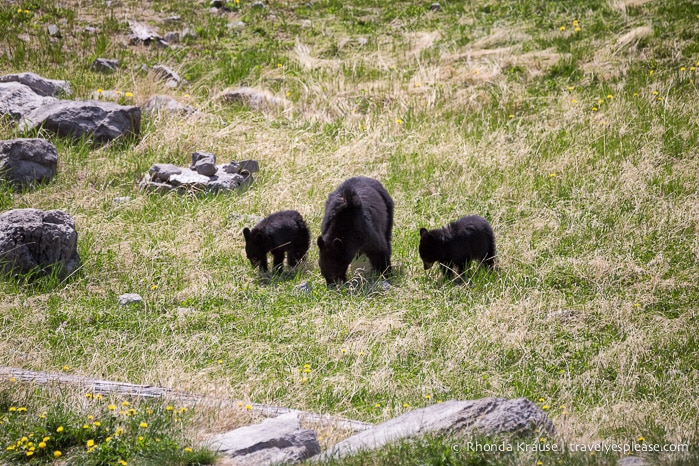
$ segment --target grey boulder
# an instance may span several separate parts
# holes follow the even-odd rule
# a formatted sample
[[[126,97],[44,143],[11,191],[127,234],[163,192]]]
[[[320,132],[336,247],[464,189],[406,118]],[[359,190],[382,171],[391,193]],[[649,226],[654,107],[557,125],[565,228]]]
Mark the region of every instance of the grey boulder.
[[[53,269],[62,277],[70,274],[77,269],[80,263],[77,247],[78,236],[73,218],[68,214],[60,210],[44,211],[32,208],[11,210],[0,214],[0,269],[7,273],[22,274],[37,271],[41,273],[50,273]]]
[[[119,65],[117,60],[113,59],[100,58],[96,58],[91,65],[91,69],[94,71],[106,72],[109,73],[117,71]]]
[[[217,170],[216,163],[216,159],[215,155],[210,153],[204,152],[194,152],[192,155],[192,161],[190,169],[194,170],[198,173],[205,176],[212,176],[216,174]]]
[[[122,136],[135,135],[140,134],[141,110],[136,106],[126,106],[104,101],[77,101],[59,100],[55,102],[38,108],[24,116],[23,122],[26,130],[32,130],[40,127],[61,136],[80,138],[86,136],[90,137],[97,142],[104,143]]]
[[[0,141],[0,178],[24,186],[51,180],[57,172],[58,153],[55,146],[46,139],[31,138],[33,139],[19,139]]]
[[[273,464],[298,462],[316,455],[320,452],[320,446],[315,431],[302,429],[297,413],[292,412],[262,422],[258,424],[242,427],[214,437],[210,442],[211,447],[227,457],[232,458],[235,464],[239,466],[263,466]]]
[[[71,88],[69,82],[61,80],[55,80],[44,78],[32,72],[23,72],[25,73],[12,74],[0,76],[0,82],[17,82],[26,85],[36,94],[40,96],[56,96],[60,93],[71,94]]]
[[[366,430],[337,444],[322,455],[321,459],[332,458],[340,458],[360,451],[377,449],[389,443],[426,434],[447,435],[467,433],[478,433],[488,436],[503,434],[522,434],[535,431],[538,427],[543,431],[553,433],[554,429],[551,421],[542,410],[526,398],[521,398],[512,400],[500,398],[485,398],[477,400],[462,401],[452,400],[412,411]]]

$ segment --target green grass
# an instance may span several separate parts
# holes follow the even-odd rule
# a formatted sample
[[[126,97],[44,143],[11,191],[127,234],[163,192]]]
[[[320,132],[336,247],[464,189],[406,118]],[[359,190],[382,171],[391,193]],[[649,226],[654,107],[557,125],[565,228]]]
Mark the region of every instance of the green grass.
[[[699,10],[695,2],[549,1],[443,2],[440,12],[429,12],[429,2],[364,0],[302,3],[269,1],[262,10],[243,0],[226,15],[212,14],[205,6],[181,2],[121,2],[111,7],[33,2],[0,5],[0,62],[4,73],[28,71],[70,81],[77,99],[102,88],[134,93],[125,103],[143,104],[153,94],[166,93],[203,111],[205,117],[144,119],[141,137],[96,148],[87,141],[68,141],[45,135],[59,147],[59,173],[51,183],[22,191],[0,185],[0,208],[64,209],[76,219],[83,267],[69,279],[3,280],[0,284],[0,365],[55,372],[67,364],[75,374],[168,387],[379,422],[439,400],[492,396],[540,398],[566,441],[629,442],[641,436],[654,443],[697,443],[698,323],[696,313],[699,249],[697,245],[697,88]],[[309,223],[313,241],[319,233],[325,198],[342,180],[355,175],[374,176],[386,186],[396,203],[392,261],[397,268],[388,291],[367,274],[339,292],[325,290],[314,240],[306,265],[278,277],[259,277],[244,256],[242,230],[278,209],[298,209]],[[445,282],[435,270],[424,272],[417,252],[419,227],[436,228],[467,214],[481,214],[494,225],[500,266],[494,274],[471,268],[462,283]],[[258,159],[262,168],[251,188],[231,195],[189,197],[140,193],[136,184],[153,163],[187,164],[196,149],[215,153],[220,161]],[[258,86],[293,102],[285,112],[222,104],[214,96],[233,86]],[[189,27],[198,34],[171,48],[126,46],[129,19],[143,20],[163,32]],[[185,88],[167,89],[140,65],[168,64],[190,82]],[[119,72],[105,75],[89,70],[93,58],[119,58]],[[117,295],[137,291],[146,300],[143,308],[120,308]],[[0,137],[24,136],[3,119]],[[46,25],[58,24],[62,38],[48,38]],[[293,287],[307,280],[312,292],[299,294]],[[164,17],[181,15],[181,23],[164,24]],[[112,199],[126,196],[133,200],[116,205]]]

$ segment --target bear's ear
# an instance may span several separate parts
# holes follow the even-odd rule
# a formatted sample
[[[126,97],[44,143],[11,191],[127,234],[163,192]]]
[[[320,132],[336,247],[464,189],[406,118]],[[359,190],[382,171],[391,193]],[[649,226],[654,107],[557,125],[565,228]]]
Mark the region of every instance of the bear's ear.
[[[332,247],[334,251],[339,251],[342,249],[343,245],[343,243],[341,239],[339,238],[335,238],[332,242]]]
[[[422,238],[426,235],[428,234],[428,230],[425,228],[420,228],[420,237]]]
[[[324,247],[324,241],[321,235],[317,239],[317,244],[320,249],[323,249]]]
[[[250,229],[246,227],[246,228],[243,229],[243,234],[245,239],[248,240],[250,239]]]

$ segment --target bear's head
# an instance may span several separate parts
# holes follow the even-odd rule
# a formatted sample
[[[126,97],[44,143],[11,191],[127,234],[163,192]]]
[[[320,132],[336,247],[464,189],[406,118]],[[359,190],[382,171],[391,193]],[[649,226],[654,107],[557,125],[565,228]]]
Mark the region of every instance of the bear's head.
[[[424,269],[427,270],[431,268],[433,264],[439,260],[439,253],[441,246],[439,240],[436,236],[435,233],[424,228],[420,228],[420,236],[419,253],[424,265]]]
[[[247,257],[250,261],[253,267],[260,267],[266,258],[266,252],[264,248],[264,235],[259,231],[255,229],[251,230],[247,227],[242,231],[246,242],[245,249]]]
[[[344,283],[346,280],[346,275],[347,269],[352,259],[352,255],[348,253],[348,249],[343,239],[339,238],[335,238],[331,240],[324,240],[322,236],[318,236],[317,243],[319,250],[319,265],[321,273],[326,280],[327,285]]]

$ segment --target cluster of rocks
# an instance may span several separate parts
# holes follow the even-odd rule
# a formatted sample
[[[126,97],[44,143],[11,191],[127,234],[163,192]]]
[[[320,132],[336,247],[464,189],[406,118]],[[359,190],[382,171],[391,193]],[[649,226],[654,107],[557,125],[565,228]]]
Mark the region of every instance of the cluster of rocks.
[[[171,164],[154,164],[144,176],[139,185],[141,189],[160,192],[199,193],[230,191],[248,185],[254,181],[252,174],[260,170],[258,162],[253,160],[246,160],[239,162],[233,161],[224,165],[216,165],[216,155],[205,152],[193,152],[192,157],[192,162],[189,168],[181,167]]]
[[[104,143],[122,136],[140,134],[141,110],[136,106],[125,106],[110,102],[66,100],[56,97],[60,94],[70,95],[70,84],[65,81],[49,80],[32,73],[20,73],[0,76],[0,115],[7,115],[17,122],[22,129],[29,131],[40,128],[58,135],[77,138],[90,137],[96,142]]]
[[[480,400],[458,401],[454,400],[411,411],[381,424],[372,426],[337,444],[321,455],[316,431],[301,428],[298,412],[288,413],[255,425],[243,427],[211,438],[209,443],[211,447],[232,460],[237,465],[249,465],[292,464],[311,458],[319,460],[339,459],[363,451],[378,449],[389,443],[428,434],[452,436],[466,436],[474,434],[489,436],[509,435],[516,436],[537,433],[553,434],[555,430],[551,421],[543,411],[529,400],[522,398],[512,400],[500,398],[485,398]]]

